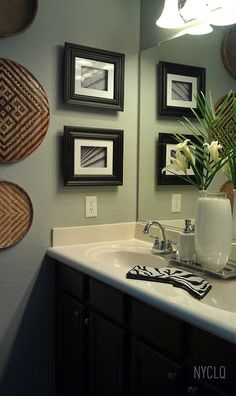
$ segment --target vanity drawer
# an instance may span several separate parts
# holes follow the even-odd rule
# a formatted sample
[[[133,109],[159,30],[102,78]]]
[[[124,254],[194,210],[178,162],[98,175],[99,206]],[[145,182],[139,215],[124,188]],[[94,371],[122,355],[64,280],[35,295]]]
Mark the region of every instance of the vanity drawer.
[[[81,273],[76,270],[73,269],[68,266],[58,262],[56,262],[56,277],[57,287],[67,293],[78,299],[83,300],[85,292],[84,294],[85,277]]]
[[[118,322],[123,323],[124,321],[124,307],[125,295],[121,292],[108,285],[105,284],[90,277],[89,282],[89,302],[92,307],[96,309]]]
[[[236,345],[198,329],[192,327],[190,331],[190,340],[189,361],[190,359],[193,374],[202,380],[209,382],[222,389],[227,391],[226,395],[236,395]]]
[[[157,346],[158,347],[176,357],[181,357],[182,342],[183,332],[183,322],[171,317],[168,315],[146,304],[135,299],[132,299],[131,304],[131,328],[135,334],[136,333]]]

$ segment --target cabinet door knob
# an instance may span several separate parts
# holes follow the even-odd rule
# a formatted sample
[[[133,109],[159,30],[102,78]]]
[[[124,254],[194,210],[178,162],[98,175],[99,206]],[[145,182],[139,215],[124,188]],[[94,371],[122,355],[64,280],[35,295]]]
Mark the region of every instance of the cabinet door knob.
[[[79,311],[75,309],[74,312],[74,316],[77,318],[79,315]]]
[[[198,388],[195,386],[189,386],[187,389],[188,394],[193,395],[197,395],[198,391]]]
[[[176,373],[174,372],[168,372],[168,373],[167,377],[168,375],[168,379],[171,383],[172,382],[176,379]]]
[[[87,325],[89,324],[89,318],[85,318],[84,320],[84,324]]]

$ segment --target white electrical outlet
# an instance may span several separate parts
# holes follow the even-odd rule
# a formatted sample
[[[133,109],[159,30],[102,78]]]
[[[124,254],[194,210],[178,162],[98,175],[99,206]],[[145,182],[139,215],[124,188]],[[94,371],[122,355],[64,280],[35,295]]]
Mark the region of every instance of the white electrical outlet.
[[[85,199],[85,216],[88,217],[97,217],[97,197],[95,196],[86,196]]]
[[[181,194],[172,194],[172,201],[171,210],[173,213],[176,212],[181,212]]]

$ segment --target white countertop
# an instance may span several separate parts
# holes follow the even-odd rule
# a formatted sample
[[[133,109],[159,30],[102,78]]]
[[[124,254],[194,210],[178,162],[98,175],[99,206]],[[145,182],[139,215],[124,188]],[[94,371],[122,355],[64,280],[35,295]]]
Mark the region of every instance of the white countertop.
[[[126,279],[126,272],[138,263],[136,262],[131,263],[128,267],[120,266],[116,260],[111,261],[102,259],[99,252],[107,251],[114,252],[118,251],[127,252],[134,252],[151,255],[154,261],[156,256],[151,253],[152,244],[141,240],[132,238],[120,240],[90,243],[75,244],[60,246],[56,246],[48,249],[47,254],[51,257],[60,261],[82,272],[108,284],[138,299],[179,318],[221,337],[226,339],[236,344],[236,279],[232,280],[223,280],[211,277],[202,273],[198,273],[211,284],[212,288],[208,294],[201,300],[194,298],[186,291],[168,284],[138,280]]]

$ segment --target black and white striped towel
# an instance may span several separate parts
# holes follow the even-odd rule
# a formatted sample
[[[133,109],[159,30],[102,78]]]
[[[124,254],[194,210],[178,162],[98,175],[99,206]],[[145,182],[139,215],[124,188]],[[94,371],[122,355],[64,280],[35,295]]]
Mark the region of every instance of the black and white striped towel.
[[[170,283],[175,287],[179,287],[189,292],[193,296],[199,299],[201,299],[210,291],[212,287],[207,281],[202,278],[187,271],[175,268],[154,268],[141,265],[137,265],[131,269],[126,275],[127,278],[144,280],[161,282],[166,283]]]

